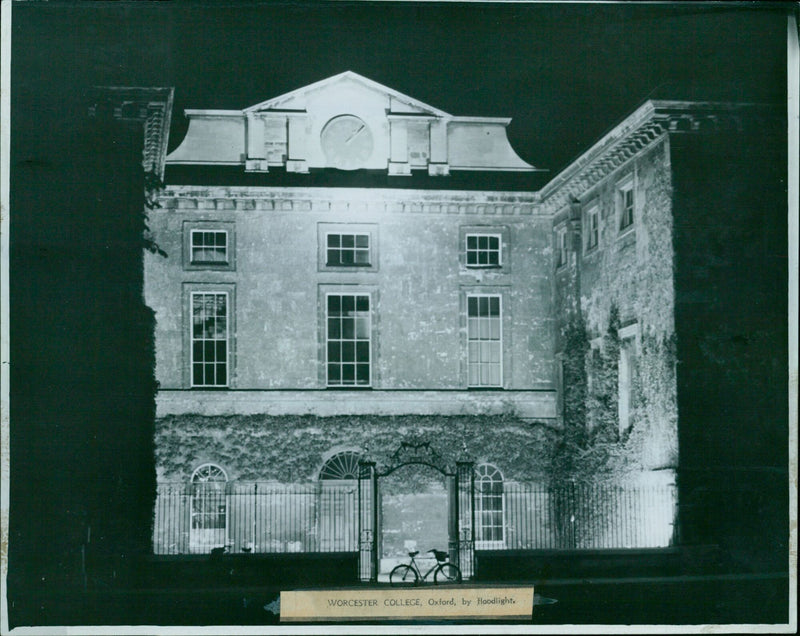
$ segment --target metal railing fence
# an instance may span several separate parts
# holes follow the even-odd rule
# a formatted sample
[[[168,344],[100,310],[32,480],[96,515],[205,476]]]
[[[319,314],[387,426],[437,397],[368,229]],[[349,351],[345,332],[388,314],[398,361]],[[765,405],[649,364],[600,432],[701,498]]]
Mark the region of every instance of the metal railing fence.
[[[289,484],[238,482],[188,484],[162,483],[158,485],[154,522],[153,545],[155,554],[207,554],[216,548],[232,553],[349,552],[358,551],[359,509],[357,480],[347,481],[322,481],[310,484]],[[491,505],[481,505],[479,488],[475,493],[474,533],[469,532],[467,519],[461,520],[463,538],[474,535],[477,550],[565,550],[666,547],[674,543],[674,527],[677,511],[677,488],[671,484],[632,486],[565,484],[557,487],[538,484],[507,482],[502,485],[502,523],[498,516],[497,492],[493,492]]]

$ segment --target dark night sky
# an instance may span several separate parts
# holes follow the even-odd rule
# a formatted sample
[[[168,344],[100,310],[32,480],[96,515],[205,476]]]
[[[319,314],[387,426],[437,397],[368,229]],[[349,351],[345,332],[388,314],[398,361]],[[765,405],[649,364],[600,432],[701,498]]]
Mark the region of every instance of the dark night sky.
[[[456,115],[512,116],[511,143],[521,156],[538,167],[557,171],[648,97],[785,101],[786,8],[764,3],[692,3],[638,6],[623,4],[541,4],[314,2],[194,2],[176,3],[134,2],[63,2],[15,4],[13,18],[13,83],[15,130],[36,129],[36,111],[55,107],[56,100],[69,101],[92,85],[167,85],[175,87],[175,117],[170,147],[175,147],[185,131],[184,108],[242,108],[349,69]],[[27,136],[23,152],[34,153],[37,146]]]

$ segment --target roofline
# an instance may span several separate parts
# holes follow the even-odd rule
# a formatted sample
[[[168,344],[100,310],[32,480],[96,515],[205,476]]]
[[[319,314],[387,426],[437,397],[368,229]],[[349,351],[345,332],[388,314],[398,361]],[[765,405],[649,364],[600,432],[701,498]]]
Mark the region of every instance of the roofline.
[[[570,180],[583,169],[609,149],[655,119],[662,118],[667,122],[673,117],[690,114],[701,114],[705,111],[710,112],[729,112],[755,108],[774,108],[771,104],[748,102],[726,102],[648,99],[635,110],[604,134],[592,145],[563,169],[540,190],[543,201],[555,193],[561,185]],[[670,131],[665,128],[661,134],[665,134]]]
[[[451,120],[454,123],[477,123],[500,124],[506,126],[508,126],[513,119],[509,117],[492,117],[470,116],[453,116]]]
[[[402,101],[409,103],[417,107],[429,110],[439,117],[452,117],[449,113],[434,107],[361,75],[351,70],[348,70],[343,72],[304,86],[271,98],[249,107],[242,110],[246,113],[257,111],[268,106],[272,102],[292,97],[303,92],[308,91],[343,78],[348,77],[365,84],[370,87],[388,93]]]
[[[188,117],[195,116],[224,117],[244,117],[244,112],[241,110],[225,110],[203,109],[184,109],[184,115]]]

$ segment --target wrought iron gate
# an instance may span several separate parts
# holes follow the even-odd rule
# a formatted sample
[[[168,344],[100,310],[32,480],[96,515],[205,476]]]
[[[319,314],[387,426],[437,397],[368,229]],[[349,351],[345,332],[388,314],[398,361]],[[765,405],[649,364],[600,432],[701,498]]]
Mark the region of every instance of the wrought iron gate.
[[[448,549],[451,562],[459,566],[465,579],[472,577],[474,570],[474,464],[471,460],[461,459],[450,465],[426,442],[415,443],[403,442],[390,458],[386,467],[378,473],[375,461],[363,460],[359,461],[358,500],[359,575],[361,581],[376,582],[378,574],[379,520],[379,478],[390,474],[399,468],[412,464],[426,465],[440,472],[447,479],[449,508],[448,513]]]

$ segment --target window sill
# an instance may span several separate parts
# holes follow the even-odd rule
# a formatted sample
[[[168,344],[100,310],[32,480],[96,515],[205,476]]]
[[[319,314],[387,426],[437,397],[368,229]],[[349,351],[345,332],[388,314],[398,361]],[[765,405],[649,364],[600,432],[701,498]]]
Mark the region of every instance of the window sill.
[[[505,391],[505,388],[501,386],[470,386],[466,388],[469,391]]]
[[[234,267],[232,263],[210,262],[192,262],[185,265],[184,269],[189,270],[224,271],[234,271]]]
[[[325,266],[327,268],[341,268],[345,269],[358,268],[370,268],[374,266],[370,263],[348,264],[330,263],[326,263]]]
[[[584,250],[584,257],[593,255],[594,254],[599,252],[599,244],[597,244]]]
[[[493,269],[498,270],[503,269],[503,265],[465,265],[466,269],[475,270],[480,270]]]
[[[633,234],[635,229],[635,223],[622,228],[618,231],[617,238],[620,239],[629,235]]]

